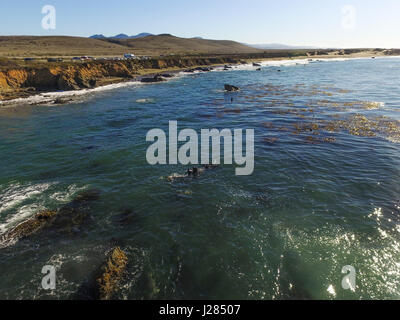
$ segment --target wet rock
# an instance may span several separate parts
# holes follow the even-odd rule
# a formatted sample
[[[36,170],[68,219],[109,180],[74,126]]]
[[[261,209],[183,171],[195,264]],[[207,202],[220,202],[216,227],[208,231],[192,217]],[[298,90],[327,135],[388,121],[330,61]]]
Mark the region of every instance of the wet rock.
[[[209,72],[213,70],[213,68],[209,67],[199,67],[194,70],[205,72]]]
[[[175,76],[172,74],[161,74],[162,77],[167,78],[171,78]]]
[[[153,76],[155,77],[147,78],[142,78],[141,81],[143,83],[153,83],[162,82],[166,80],[162,77],[163,76],[157,75]]]
[[[253,63],[253,66],[256,67],[261,67],[261,64],[257,63]]]
[[[238,87],[228,84],[225,84],[225,90],[229,92],[236,92],[240,90]]]
[[[25,238],[37,232],[43,228],[53,220],[58,213],[55,211],[44,211],[37,214],[33,217],[26,221],[20,224],[0,237],[0,243],[5,243],[3,244]]]
[[[58,98],[52,103],[60,105],[61,104],[66,104],[73,101],[72,99],[68,98]]]
[[[195,67],[197,68],[188,69],[183,72],[189,73],[193,73],[197,71],[205,72],[209,72],[213,70],[213,68],[209,67]]]

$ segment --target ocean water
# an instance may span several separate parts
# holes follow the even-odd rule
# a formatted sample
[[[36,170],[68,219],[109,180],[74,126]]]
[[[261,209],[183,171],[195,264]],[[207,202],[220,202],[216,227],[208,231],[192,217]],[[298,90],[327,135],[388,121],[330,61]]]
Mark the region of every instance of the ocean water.
[[[64,222],[65,228],[48,227],[29,237],[0,247],[0,299],[74,299],[114,246],[121,246],[129,258],[128,269],[116,295],[117,299],[400,299],[400,58],[311,61],[305,60],[263,63],[261,72],[249,65],[227,71],[182,75],[164,83],[143,85],[134,83],[109,90],[88,92],[73,103],[66,105],[29,105],[23,99],[18,107],[3,106],[0,111],[0,234],[5,233],[42,210],[58,210],[75,199],[80,193],[95,190],[100,194],[99,198],[81,208],[84,219]],[[195,178],[168,182],[166,177],[175,173],[182,174],[189,168],[182,165],[150,166],[146,161],[146,133],[153,128],[167,129],[170,120],[177,120],[179,129],[255,129],[255,170],[252,176],[235,176],[235,165],[222,165]],[[56,291],[42,290],[42,267],[49,264],[56,268]],[[353,266],[356,272],[356,287],[352,290],[343,290],[342,279],[347,275],[341,272],[344,266]],[[241,92],[224,93],[224,83],[240,86]]]

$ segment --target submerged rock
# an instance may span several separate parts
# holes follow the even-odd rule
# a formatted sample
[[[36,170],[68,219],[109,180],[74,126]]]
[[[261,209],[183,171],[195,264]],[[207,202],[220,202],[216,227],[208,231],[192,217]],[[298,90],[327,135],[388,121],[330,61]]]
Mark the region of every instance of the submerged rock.
[[[71,202],[61,208],[58,212],[57,218],[53,224],[58,230],[63,230],[67,232],[70,232],[78,226],[82,225],[85,222],[89,215],[90,207],[91,203],[99,199],[101,193],[97,190],[89,190],[81,193]]]
[[[225,84],[225,90],[229,92],[236,92],[241,90],[237,87],[229,84]]]
[[[0,243],[6,243],[15,241],[29,236],[37,232],[46,226],[50,222],[52,221],[57,214],[57,211],[44,211],[37,214],[28,220],[20,224],[0,237]]]
[[[122,226],[127,226],[140,220],[138,215],[131,209],[124,209],[121,213],[114,217],[114,221],[118,224]]]

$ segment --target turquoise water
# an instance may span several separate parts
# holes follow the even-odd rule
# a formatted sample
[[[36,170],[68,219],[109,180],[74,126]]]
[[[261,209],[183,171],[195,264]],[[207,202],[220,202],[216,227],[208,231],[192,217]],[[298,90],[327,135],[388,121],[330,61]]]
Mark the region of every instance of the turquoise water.
[[[0,299],[73,299],[114,246],[119,245],[128,254],[129,266],[116,298],[125,299],[400,299],[400,112],[400,58],[391,58],[290,64],[278,66],[264,66],[261,71],[249,68],[189,75],[158,84],[129,86],[82,97],[80,101],[64,106],[24,106],[0,109],[0,232],[4,233],[43,209],[57,210],[71,202],[81,191],[98,190],[101,197],[82,208],[85,219],[77,223],[66,222],[65,230],[49,227],[32,236],[0,249]],[[255,129],[255,170],[253,176],[235,176],[235,166],[223,165],[196,178],[167,182],[166,177],[174,173],[183,174],[188,168],[180,165],[151,166],[146,163],[146,134],[150,129],[161,128],[167,132],[169,120],[178,120],[179,129],[192,128],[199,132],[201,128]],[[50,293],[41,288],[42,268],[51,264],[57,269],[57,289]],[[342,289],[342,267],[350,265],[357,269],[355,291]],[[224,83],[238,85],[243,90],[233,94],[223,93]],[[151,280],[150,289],[141,285],[144,276]]]

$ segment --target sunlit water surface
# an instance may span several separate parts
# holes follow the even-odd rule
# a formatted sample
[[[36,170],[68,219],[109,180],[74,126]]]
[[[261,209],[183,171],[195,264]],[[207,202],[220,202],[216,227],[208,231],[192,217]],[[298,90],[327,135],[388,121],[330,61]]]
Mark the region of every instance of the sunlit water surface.
[[[0,233],[4,233],[44,209],[58,210],[85,190],[100,190],[100,198],[87,208],[87,219],[63,232],[52,232],[51,227],[9,246],[0,249],[0,299],[72,299],[91,274],[104,260],[109,250],[118,245],[128,254],[128,269],[116,298],[124,299],[351,299],[400,298],[400,131],[400,59],[362,59],[358,60],[305,63],[265,66],[259,71],[249,67],[227,71],[182,76],[161,84],[133,85],[82,97],[76,103],[60,106],[26,106],[0,108]],[[153,128],[161,128],[167,132],[169,120],[178,120],[179,129],[192,128],[199,132],[201,128],[255,129],[255,170],[253,176],[235,176],[235,166],[225,165],[207,172],[195,179],[167,182],[166,177],[174,173],[183,174],[188,168],[182,165],[150,166],[146,161],[146,133]],[[41,288],[42,268],[51,264],[57,269],[57,289],[50,293]],[[357,269],[355,291],[342,289],[342,268],[348,264]],[[224,83],[238,85],[242,91],[232,94],[223,93]],[[151,279],[151,289],[138,285],[144,275]]]

